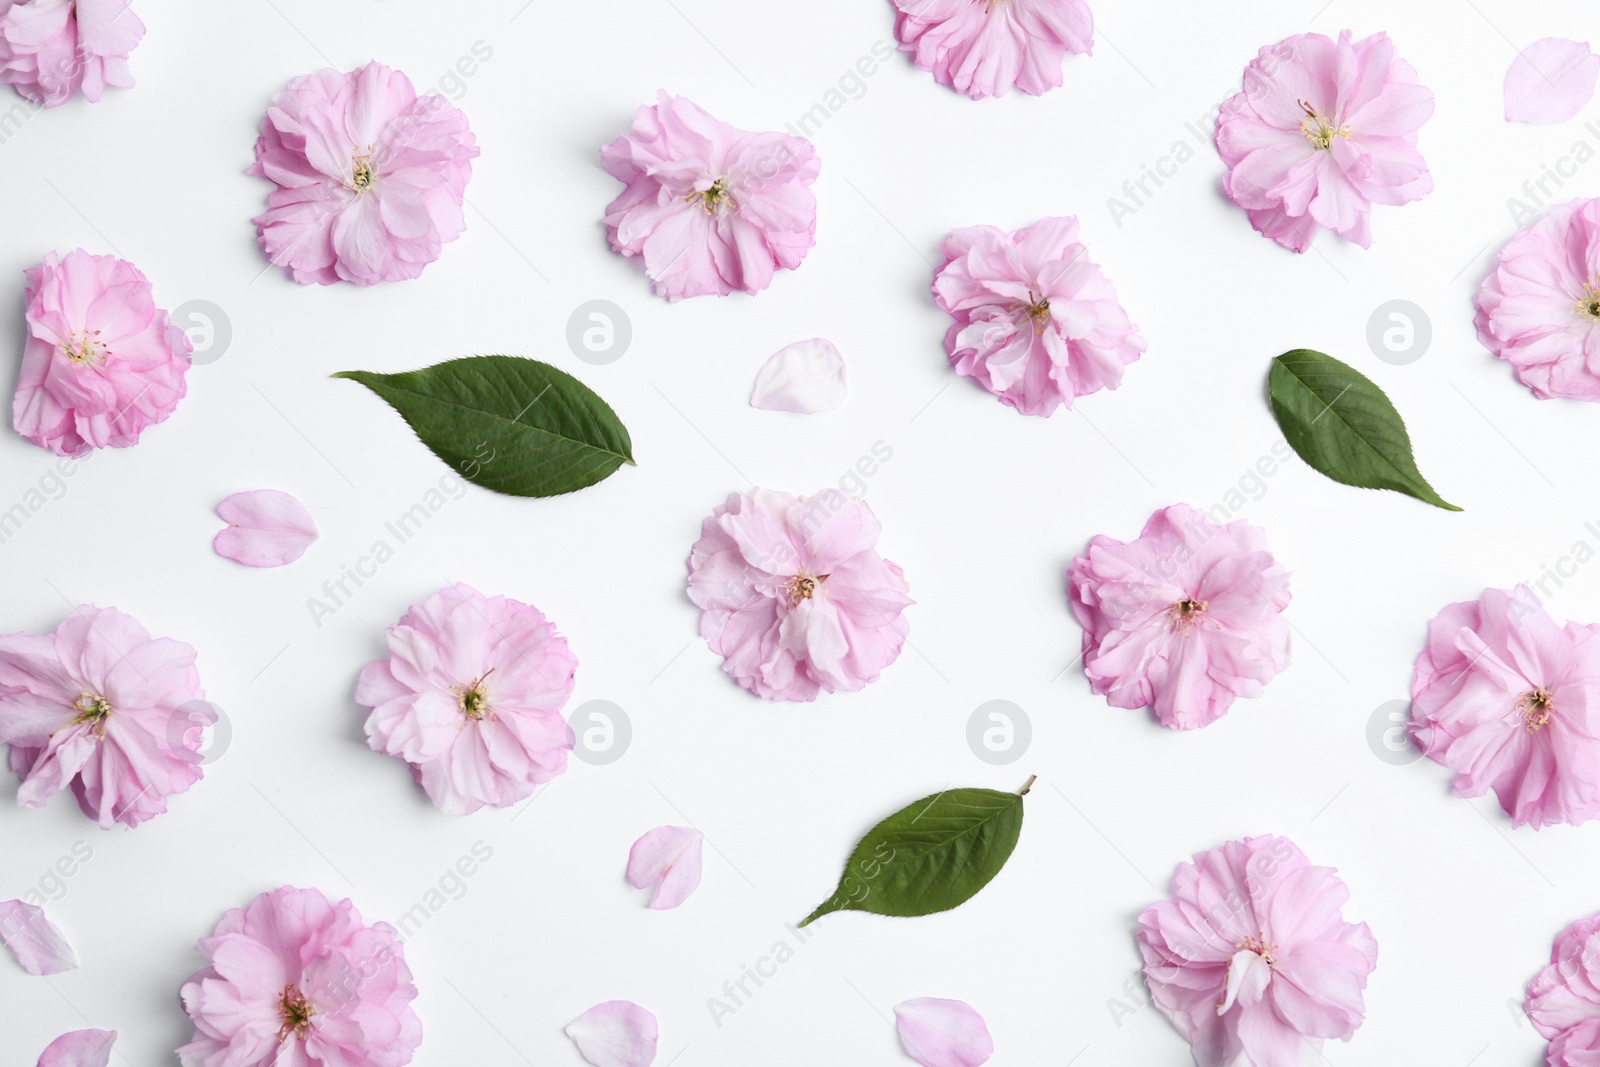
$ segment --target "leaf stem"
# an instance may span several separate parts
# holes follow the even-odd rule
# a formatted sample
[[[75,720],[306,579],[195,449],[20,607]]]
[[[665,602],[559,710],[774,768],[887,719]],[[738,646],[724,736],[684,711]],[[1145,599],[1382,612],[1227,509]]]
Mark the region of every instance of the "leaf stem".
[[[1020,796],[1026,796],[1030,791],[1032,787],[1037,780],[1038,775],[1031,775],[1017,795]]]

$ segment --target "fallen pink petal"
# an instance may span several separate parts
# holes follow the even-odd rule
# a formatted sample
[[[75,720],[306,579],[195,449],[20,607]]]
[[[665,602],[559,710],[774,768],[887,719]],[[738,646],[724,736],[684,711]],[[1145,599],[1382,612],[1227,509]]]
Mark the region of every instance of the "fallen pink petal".
[[[237,493],[223,500],[216,509],[218,516],[231,525],[216,535],[213,547],[218,554],[250,567],[263,568],[283,566],[300,558],[318,536],[318,530],[310,513],[302,502],[289,494],[276,490],[264,489]]]
[[[847,394],[846,367],[843,356],[831,341],[818,338],[789,345],[770,357],[758,373],[750,401],[751,405],[760,409],[810,414],[835,410],[843,404]]]
[[[994,1050],[993,1041],[982,1016],[964,1001],[936,998],[915,998],[895,1006],[896,1026],[905,1053],[924,1067],[978,1067],[989,1060]]]
[[[703,860],[703,834],[691,827],[663,826],[649,831],[638,839],[631,848],[627,868],[627,880],[636,889],[654,888],[648,907],[657,911],[679,907],[698,887],[701,879]]]
[[[78,964],[75,954],[63,935],[47,918],[42,908],[19,900],[0,901],[0,937],[26,972],[35,975],[51,975],[76,968]]]
[[[659,1038],[657,1021],[654,1015],[640,1006],[628,1001],[607,1001],[591,1008],[567,1026],[565,1032],[574,1042],[585,1059],[595,1067],[648,1067],[655,1060]]]
[[[67,1033],[56,1039],[44,1050],[37,1063],[37,1067],[107,1067],[118,1033],[114,1031],[86,1029]]]
[[[1508,71],[1504,82],[1505,118],[1512,123],[1549,124],[1564,122],[1578,115],[1594,96],[1600,72],[1600,59],[1586,43],[1558,37],[1545,37],[1521,50]]]

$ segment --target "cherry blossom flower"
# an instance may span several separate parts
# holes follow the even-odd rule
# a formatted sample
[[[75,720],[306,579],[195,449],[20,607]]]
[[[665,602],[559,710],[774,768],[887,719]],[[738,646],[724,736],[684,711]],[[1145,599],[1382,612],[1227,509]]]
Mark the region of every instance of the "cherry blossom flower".
[[[107,86],[130,88],[134,83],[127,59],[146,29],[131,7],[132,0],[0,0],[0,84],[12,84],[23,97],[45,107],[56,107],[78,95],[97,103]]]
[[[454,815],[469,814],[485,806],[507,807],[528,797],[540,785],[565,772],[573,737],[560,711],[572,691],[577,661],[554,626],[538,609],[503,596],[489,597],[459,582],[416,605],[385,632],[389,656],[366,666],[358,679],[356,701],[371,709],[365,728],[371,749],[408,761],[416,779],[439,810]]]
[[[652,1013],[633,1002],[618,1000],[595,1005],[566,1027],[565,1032],[574,1042],[583,1058],[595,1067],[650,1067],[656,1058],[659,1036],[657,1019]]]
[[[38,267],[25,270],[27,334],[13,407],[14,429],[29,441],[63,456],[79,457],[96,448],[132,446],[147,427],[167,419],[185,394],[193,344],[154,302],[151,283],[133,264],[113,256],[97,256],[77,248],[63,257],[51,252]]]
[[[1541,124],[1561,123],[1575,117],[1592,99],[1600,74],[1600,59],[1586,43],[1558,37],[1545,37],[1520,50],[1507,73],[1504,84],[1504,111],[1507,121]]]
[[[117,1032],[94,1029],[85,1029],[66,1033],[56,1039],[44,1050],[37,1063],[37,1067],[108,1067],[115,1042],[118,1036]]]
[[[661,92],[657,104],[639,107],[631,130],[600,150],[604,169],[627,187],[609,206],[604,220],[612,249],[626,257],[641,256],[656,293],[671,301],[699,295],[759,292],[769,287],[776,269],[796,269],[814,243],[817,203],[810,188],[821,168],[810,141],[785,134],[744,132],[714,118],[688,100]]]
[[[260,895],[245,908],[231,910],[197,948],[208,963],[181,987],[182,1003],[195,1028],[191,1042],[176,1051],[183,1067],[399,1067],[410,1062],[422,1039],[421,1023],[411,1005],[417,994],[396,931],[386,923],[367,924],[349,899],[334,904],[319,890],[284,887]]]
[[[1090,54],[1093,45],[1094,19],[1085,0],[894,0],[898,13],[896,33],[903,50],[911,53],[918,68],[933,74],[936,80],[975,99],[1003,96],[1014,87],[1034,96],[1063,85],[1063,61],[1068,54]]]
[[[304,504],[292,495],[276,490],[264,489],[236,493],[223,500],[216,509],[218,516],[230,524],[214,538],[214,549],[218,554],[250,567],[265,568],[282,566],[299,559],[318,536],[316,524]]]
[[[1600,1060],[1600,914],[1574,922],[1558,935],[1552,946],[1551,963],[1529,983],[1523,1008],[1538,1033],[1550,1042],[1545,1062],[1548,1067],[1591,1067]]]
[[[167,810],[167,797],[184,792],[203,777],[199,752],[204,727],[215,722],[216,713],[204,700],[192,647],[175,639],[153,638],[139,623],[119,610],[80,606],[50,635],[0,635],[0,742],[11,745],[11,763],[23,779],[18,804],[39,809],[53,795],[70,786],[84,814],[108,829],[117,821],[133,827]]]
[[[1144,973],[1155,1003],[1190,1043],[1197,1067],[1298,1067],[1328,1039],[1349,1040],[1363,1021],[1365,984],[1377,961],[1377,945],[1366,924],[1345,923],[1340,910],[1350,895],[1333,868],[1315,867],[1286,837],[1264,836],[1230,842],[1178,865],[1171,897],[1142,912],[1136,937],[1144,960]]]
[[[1290,629],[1282,614],[1290,599],[1288,573],[1270,554],[1263,531],[1241,520],[1219,527],[1192,506],[1174,505],[1155,512],[1137,539],[1127,544],[1098,534],[1067,571],[1072,610],[1083,628],[1083,662],[1092,690],[1117,708],[1151,707],[1161,724],[1180,731],[1208,725],[1224,715],[1237,697],[1259,697],[1265,684],[1290,664]]]
[[[1147,347],[1118,301],[1115,289],[1086,254],[1075,218],[1048,218],[1010,234],[990,225],[956,229],[941,246],[944,262],[934,276],[933,291],[938,306],[955,319],[944,340],[950,363],[959,375],[971,377],[1003,402],[1026,415],[1048,415],[1080,396],[1120,385],[1124,366],[1137,360]]]
[[[274,182],[267,211],[255,219],[260,244],[274,264],[286,267],[296,283],[328,285],[343,280],[362,286],[414,278],[465,230],[464,191],[479,150],[464,114],[440,94],[418,96],[408,77],[374,61],[347,74],[328,69],[294,79],[275,99],[262,122],[251,173]]]
[[[1518,379],[1540,399],[1559,397],[1600,402],[1600,199],[1590,198],[1558,204],[1507,243],[1478,293],[1475,323],[1480,341],[1499,358],[1511,364]]]
[[[653,888],[648,907],[654,910],[664,910],[678,907],[698,888],[701,878],[703,858],[703,833],[690,827],[662,826],[649,831],[637,840],[630,850],[626,874],[628,882],[636,889]]]
[[[75,953],[59,929],[49,921],[41,907],[19,900],[0,901],[0,942],[4,943],[27,973],[34,975],[51,975],[79,967]]]
[[[990,1059],[994,1050],[992,1038],[981,1015],[968,1004],[958,1000],[925,997],[906,1001],[895,1006],[896,1027],[904,1049],[909,1056],[924,1067],[980,1067]]]
[[[1348,29],[1335,41],[1321,34],[1299,34],[1262,49],[1244,72],[1244,90],[1222,105],[1214,141],[1228,169],[1222,188],[1230,200],[1246,211],[1256,231],[1301,254],[1324,227],[1366,249],[1370,243],[1370,209],[1373,204],[1401,205],[1421,198],[1432,190],[1432,178],[1416,144],[1418,130],[1433,112],[1433,94],[1418,83],[1415,69],[1397,56],[1387,34],[1379,33],[1354,42]]]
[[[748,493],[735,492],[705,520],[689,559],[689,597],[702,610],[701,633],[724,659],[723,670],[742,686],[764,699],[810,701],[823,691],[859,691],[899,657],[909,629],[903,610],[912,603],[901,569],[875,551],[881,527],[870,507],[835,488],[807,497],[757,488]]]
[[[1512,591],[1488,589],[1479,600],[1449,604],[1430,622],[1426,647],[1417,660],[1412,688],[1410,730],[1415,743],[1430,758],[1457,773],[1453,785],[1458,796],[1477,797],[1492,789],[1515,825],[1580,824],[1600,816],[1600,629],[1571,622],[1558,626],[1525,586]]]

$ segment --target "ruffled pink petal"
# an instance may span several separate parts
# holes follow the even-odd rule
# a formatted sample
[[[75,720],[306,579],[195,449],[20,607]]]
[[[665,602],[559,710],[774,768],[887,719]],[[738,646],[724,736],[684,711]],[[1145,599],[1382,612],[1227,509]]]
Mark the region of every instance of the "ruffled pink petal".
[[[844,401],[847,393],[845,360],[831,341],[819,338],[789,345],[769,358],[758,373],[750,401],[752,406],[764,409],[809,414],[836,410]]]
[[[979,1067],[990,1059],[995,1048],[983,1017],[969,1005],[959,1000],[932,998],[916,998],[895,1006],[896,1025],[903,1048],[910,1057],[925,1067]]]
[[[1600,59],[1586,43],[1557,37],[1547,37],[1536,41],[1520,52],[1508,71],[1504,81],[1505,116],[1508,121],[1540,124],[1559,123],[1575,117],[1593,97],[1600,74]]]
[[[76,968],[78,964],[75,954],[63,935],[46,917],[42,908],[17,900],[0,902],[0,937],[11,951],[25,971],[34,975],[51,975]]]
[[[264,489],[233,494],[218,505],[216,514],[231,525],[216,535],[213,546],[218,554],[248,566],[261,568],[281,566],[300,558],[318,536],[318,530],[309,510],[296,498],[279,490]]]
[[[700,831],[688,827],[662,826],[649,831],[638,839],[630,849],[626,875],[629,882],[635,889],[654,888],[648,907],[655,910],[673,909],[682,904],[700,885],[703,859],[703,836]]]
[[[56,1039],[45,1049],[38,1060],[37,1067],[108,1067],[113,1047],[118,1035],[116,1031],[85,1029],[67,1033]]]
[[[567,1026],[565,1032],[574,1042],[585,1059],[595,1067],[648,1067],[655,1060],[658,1043],[658,1024],[654,1015],[637,1004],[621,1000],[602,1003],[591,1008]]]

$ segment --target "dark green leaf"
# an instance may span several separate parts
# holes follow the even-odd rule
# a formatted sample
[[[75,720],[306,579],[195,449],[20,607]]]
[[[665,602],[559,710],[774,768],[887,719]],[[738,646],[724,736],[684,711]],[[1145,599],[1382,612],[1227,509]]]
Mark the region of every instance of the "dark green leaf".
[[[832,911],[853,910],[891,916],[919,916],[954,909],[983,889],[1005,865],[1017,843],[1023,820],[1023,795],[986,789],[951,789],[917,801],[880,822],[855,846],[834,894],[799,924],[803,926]]]
[[[469,481],[497,492],[520,496],[547,497],[573,492],[604,480],[624,463],[633,464],[629,434],[609,405],[579,380],[541,361],[504,355],[486,355],[455,359],[420,370],[395,374],[345,370],[333,376],[361,382],[396,409],[428,448]]]
[[[1449,511],[1462,510],[1442,499],[1419,472],[1403,420],[1381,388],[1350,366],[1319,352],[1300,348],[1275,358],[1267,383],[1273,413],[1289,444],[1307,464],[1337,482],[1358,487],[1395,490]]]

